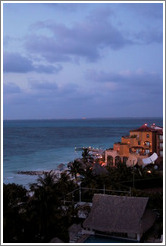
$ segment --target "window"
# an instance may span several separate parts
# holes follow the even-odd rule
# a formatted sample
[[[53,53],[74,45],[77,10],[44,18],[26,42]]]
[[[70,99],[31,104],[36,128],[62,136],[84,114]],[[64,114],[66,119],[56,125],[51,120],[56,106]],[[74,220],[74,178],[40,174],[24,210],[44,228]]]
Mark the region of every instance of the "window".
[[[138,141],[138,145],[141,145],[141,143],[142,142]]]
[[[163,151],[160,151],[160,156],[163,156]]]
[[[108,156],[107,159],[107,164],[108,166],[112,166],[113,164],[113,157],[112,156]]]
[[[149,134],[147,134],[146,137],[149,138]]]
[[[146,141],[145,140],[144,145],[149,147],[150,146],[150,142],[149,141]]]
[[[145,150],[145,152],[147,155],[150,151],[151,150]]]
[[[115,159],[115,165],[120,164],[121,163],[121,159],[120,156],[116,156]]]
[[[129,158],[124,156],[123,159],[123,163],[126,164],[126,163],[128,159]]]

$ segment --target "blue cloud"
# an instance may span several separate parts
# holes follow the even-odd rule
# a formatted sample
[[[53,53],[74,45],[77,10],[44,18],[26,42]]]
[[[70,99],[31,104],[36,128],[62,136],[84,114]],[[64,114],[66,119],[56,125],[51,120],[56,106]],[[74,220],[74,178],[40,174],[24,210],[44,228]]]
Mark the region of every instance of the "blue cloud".
[[[32,62],[30,60],[25,57],[24,57],[17,53],[5,53],[4,56],[3,66],[4,72],[9,72],[22,73],[29,72],[33,70]]]
[[[143,30],[134,30],[128,33],[124,30],[122,31],[119,26],[115,24],[112,20],[112,18],[115,14],[111,8],[102,8],[96,10],[96,9],[87,16],[86,19],[75,23],[69,26],[64,24],[58,24],[54,21],[50,20],[37,22],[32,25],[34,32],[33,36],[29,36],[25,43],[27,50],[35,54],[39,54],[43,57],[50,62],[70,62],[76,60],[73,58],[77,57],[78,59],[82,58],[87,61],[94,62],[98,60],[102,57],[102,52],[105,47],[111,50],[120,50],[126,46],[135,45],[157,43],[162,43],[162,29],[152,25],[152,27],[147,29],[147,27]],[[40,30],[44,30],[48,31],[52,35],[47,36],[43,34],[40,34]],[[148,10],[148,5],[146,9]]]
[[[148,18],[146,17],[153,19],[162,19],[163,15],[162,7],[162,3],[155,3],[149,2],[151,3],[125,3],[120,5],[126,9],[128,9],[134,13],[141,16],[141,18]]]
[[[129,88],[129,90],[139,90],[139,93],[145,92],[146,93],[158,94],[162,95],[162,87],[163,79],[161,75],[157,73],[150,73],[142,71],[133,72],[129,71],[125,71],[120,73],[101,71],[91,70],[87,70],[85,74],[85,78],[89,79],[88,80],[100,83],[103,83],[103,87],[105,83],[114,83],[118,86],[118,90],[120,89]]]
[[[39,34],[38,35],[34,33],[33,36],[29,36],[25,43],[26,47],[30,52],[34,53],[39,53],[43,57],[49,61],[71,61],[76,56],[87,60],[93,62],[97,60],[101,57],[101,52],[103,48],[108,47],[111,49],[120,49],[127,45],[133,42],[130,40],[109,21],[109,16],[110,12],[105,9],[100,11],[100,19],[98,11],[90,14],[86,20],[75,23],[73,26],[69,27],[64,24],[58,24],[53,21],[48,21],[35,23],[32,28],[36,32],[39,30],[47,30],[51,31],[52,35],[50,37]]]
[[[46,73],[50,74],[53,73],[57,73],[59,72],[64,68],[59,64],[55,66],[49,65],[45,66],[47,65],[42,65],[34,66],[34,71],[40,73]]]
[[[147,30],[143,30],[137,33],[133,36],[136,41],[134,41],[138,44],[147,44],[158,43],[162,43],[163,39],[163,35],[162,31],[153,29],[152,29],[147,32]]]
[[[57,73],[62,70],[62,66],[58,64],[57,66],[47,65],[33,65],[32,61],[28,58],[19,54],[20,53],[4,53],[3,69],[5,73],[26,73],[34,71],[34,72],[41,73]]]

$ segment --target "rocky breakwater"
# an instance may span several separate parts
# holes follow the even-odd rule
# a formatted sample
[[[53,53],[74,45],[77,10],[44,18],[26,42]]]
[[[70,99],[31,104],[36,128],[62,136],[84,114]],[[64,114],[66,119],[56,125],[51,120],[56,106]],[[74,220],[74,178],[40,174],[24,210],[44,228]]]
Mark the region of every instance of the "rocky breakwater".
[[[62,172],[66,170],[65,166],[66,165],[62,163],[58,165],[57,168],[58,169],[52,170],[48,170],[34,171],[25,171],[27,170],[23,171],[17,171],[17,174],[26,175],[42,175],[50,172],[54,172],[55,174],[59,174],[59,172]]]
[[[42,175],[49,172],[50,171],[18,171],[17,174],[28,175]]]

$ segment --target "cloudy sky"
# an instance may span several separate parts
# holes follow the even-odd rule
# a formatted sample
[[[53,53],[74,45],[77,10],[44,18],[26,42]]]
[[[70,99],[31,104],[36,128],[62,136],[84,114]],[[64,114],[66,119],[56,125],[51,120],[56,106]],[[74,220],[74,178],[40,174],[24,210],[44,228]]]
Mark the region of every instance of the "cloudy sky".
[[[35,3],[30,2],[26,3],[3,3],[3,71],[4,119],[54,119],[65,118],[124,117],[149,116],[162,117],[163,109],[163,8],[162,3],[101,3]]]

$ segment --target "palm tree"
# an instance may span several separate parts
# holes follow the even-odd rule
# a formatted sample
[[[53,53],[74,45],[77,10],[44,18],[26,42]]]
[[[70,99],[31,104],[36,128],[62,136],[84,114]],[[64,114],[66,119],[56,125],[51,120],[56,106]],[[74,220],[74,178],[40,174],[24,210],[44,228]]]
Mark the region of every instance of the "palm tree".
[[[82,170],[83,169],[81,161],[76,159],[77,160],[74,160],[71,164],[70,162],[70,167],[69,165],[71,175],[75,177],[75,179],[77,179],[77,175],[79,172],[79,175]]]
[[[63,200],[66,194],[70,192],[77,187],[72,180],[71,181],[69,176],[66,172],[62,172],[60,178],[57,178],[54,172],[48,172],[43,177],[41,176],[38,178],[38,182],[31,185],[31,191],[34,193],[28,205],[29,209],[29,215],[31,216],[31,220],[34,224],[37,229],[35,232],[36,236],[38,233],[39,237],[38,242],[49,242],[52,238],[56,236],[60,238],[67,243],[68,237],[67,229],[71,221],[71,215],[72,209],[66,207],[64,210],[64,205]]]
[[[29,202],[29,208],[30,208],[29,212],[32,212],[33,216],[32,220],[33,219],[34,219],[37,227],[38,228],[36,232],[40,234],[40,238],[42,236],[44,241],[48,242],[49,238],[50,233],[51,234],[49,229],[51,225],[54,226],[57,218],[56,215],[59,216],[59,211],[58,211],[61,204],[61,201],[56,191],[57,191],[56,183],[58,179],[54,172],[50,170],[50,172],[44,174],[44,176],[39,176],[36,183],[31,184],[30,187],[31,192],[33,192],[33,196]]]
[[[68,193],[74,190],[77,186],[73,180],[71,180],[69,174],[65,173],[67,172],[62,172],[61,175],[61,177],[57,180],[56,185],[56,191],[58,195],[59,193],[59,197],[62,198]]]
[[[93,163],[93,157],[92,157],[88,148],[85,148],[82,153],[82,159],[85,164],[91,162],[89,163]]]

